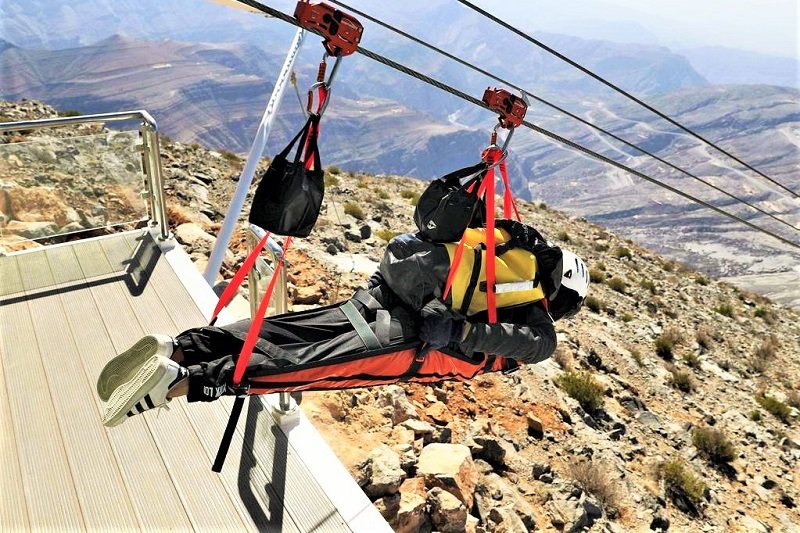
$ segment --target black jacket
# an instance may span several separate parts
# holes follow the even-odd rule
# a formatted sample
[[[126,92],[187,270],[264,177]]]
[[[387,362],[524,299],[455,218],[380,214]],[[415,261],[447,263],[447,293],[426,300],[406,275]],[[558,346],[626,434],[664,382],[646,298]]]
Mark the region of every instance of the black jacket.
[[[555,351],[557,340],[552,319],[538,302],[522,306],[497,309],[498,323],[489,324],[486,311],[466,318],[470,326],[466,339],[456,345],[464,355],[479,352],[489,353],[514,359],[523,364],[531,364],[540,362],[551,356]],[[370,279],[368,285],[370,293],[388,309],[394,318],[403,322],[403,329],[414,336],[418,331],[421,317],[401,301],[386,284],[380,273],[376,272]]]

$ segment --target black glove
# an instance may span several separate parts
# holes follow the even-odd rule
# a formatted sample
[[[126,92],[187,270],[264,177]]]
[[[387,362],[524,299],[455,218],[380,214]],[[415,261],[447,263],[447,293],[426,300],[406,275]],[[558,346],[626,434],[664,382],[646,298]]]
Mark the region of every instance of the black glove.
[[[495,222],[495,226],[506,231],[510,237],[508,241],[501,245],[497,246],[496,251],[498,256],[512,248],[521,248],[534,253],[537,251],[537,247],[540,247],[547,242],[538,231],[532,227],[516,221],[507,219],[500,219]]]
[[[435,299],[425,305],[421,311],[423,321],[421,326],[419,335],[421,340],[427,343],[431,348],[436,349],[444,347],[452,342],[457,342],[462,340],[464,331],[465,323],[464,319],[459,315],[451,310],[441,300]]]

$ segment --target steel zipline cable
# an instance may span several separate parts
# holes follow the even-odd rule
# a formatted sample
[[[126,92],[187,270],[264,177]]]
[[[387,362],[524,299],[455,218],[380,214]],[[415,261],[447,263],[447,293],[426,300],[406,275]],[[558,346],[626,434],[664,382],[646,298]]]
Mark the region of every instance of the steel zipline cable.
[[[706,144],[710,146],[752,171],[785,190],[795,197],[800,197],[799,194],[719,146],[640,99],[554,49],[517,28],[466,0],[457,0],[458,2],[498,24],[577,69],[648,110]]]
[[[548,138],[600,161],[611,165],[668,190],[690,201],[712,210],[724,216],[746,225],[752,229],[772,237],[792,247],[800,249],[799,244],[780,235],[770,231],[687,193],[616,161],[527,121],[523,121],[522,125]],[[367,49],[359,45],[357,52],[367,57],[460,98],[479,107],[491,111],[487,104],[480,100],[446,84]],[[271,7],[252,0],[234,0],[283,21],[299,27],[298,21],[293,17]]]
[[[426,42],[421,39],[369,15],[338,0],[328,0],[332,3],[340,6],[348,11],[383,27],[395,33],[456,62],[507,87],[512,88],[542,104],[547,106],[611,138],[680,172],[685,175],[694,179],[740,203],[793,229],[800,231],[800,228],[757,206],[670,162],[639,146],[547,100],[511,82],[497,76],[459,57]]]

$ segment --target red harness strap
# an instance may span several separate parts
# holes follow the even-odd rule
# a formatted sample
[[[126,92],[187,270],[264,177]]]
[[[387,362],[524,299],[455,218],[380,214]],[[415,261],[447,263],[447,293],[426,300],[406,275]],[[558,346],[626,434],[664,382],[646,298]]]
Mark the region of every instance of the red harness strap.
[[[278,273],[283,265],[285,255],[290,246],[291,241],[291,237],[286,237],[281,256],[279,257],[269,284],[261,301],[256,315],[253,319],[234,369],[233,382],[233,387],[239,387],[244,373],[259,335],[260,331],[268,305],[273,293],[278,277]]]
[[[512,193],[508,176],[506,161],[504,159],[499,165],[500,171],[504,186],[504,195],[503,218],[507,219],[511,219],[511,215],[512,207],[515,216],[518,222],[521,222],[521,218],[515,201]]]
[[[209,325],[213,326],[215,323],[221,310],[228,305],[239,287],[242,283],[244,279],[253,267],[258,257],[268,240],[270,234],[268,231],[246,258],[241,267],[237,271],[232,280],[227,286],[220,297],[212,315]]]

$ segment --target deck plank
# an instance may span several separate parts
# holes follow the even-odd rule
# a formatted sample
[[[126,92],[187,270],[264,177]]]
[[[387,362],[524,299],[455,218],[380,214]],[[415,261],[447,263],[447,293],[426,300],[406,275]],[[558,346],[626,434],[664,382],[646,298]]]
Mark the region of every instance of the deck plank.
[[[5,378],[4,366],[3,362],[8,358],[5,354],[11,349],[12,338],[10,329],[6,326],[6,313],[12,313],[11,309],[0,298],[0,493],[4,499],[0,507],[0,524],[5,529],[22,531],[30,528],[21,471],[16,433],[13,422],[9,402],[9,396]],[[11,279],[12,273],[19,279],[15,258],[0,258],[0,265],[4,265],[0,272],[0,294],[5,294],[6,280]],[[17,291],[9,291],[10,295]]]
[[[105,430],[115,451],[130,494],[131,503],[144,531],[183,530],[192,529],[192,524],[179,494],[174,485],[173,478],[161,456],[158,446],[144,420],[133,419],[120,426]],[[112,289],[109,284],[89,284],[74,301],[75,311],[70,318],[72,329],[88,332],[81,354],[90,376],[97,376],[107,361],[128,346],[115,345],[109,332],[118,328],[118,324],[134,314],[123,300],[115,311],[111,312],[98,302],[108,294],[116,295],[127,291],[124,280],[116,280],[117,290]],[[82,274],[89,273],[104,276],[103,271],[92,264],[109,262],[100,244],[74,248],[81,255],[74,257]],[[122,323],[123,328],[130,327],[130,323]],[[99,415],[94,422],[101,425]],[[133,335],[140,336],[141,329]]]
[[[16,435],[30,528],[34,530],[84,529],[85,525],[54,404],[53,392],[49,388],[33,318],[27,300],[0,307],[4,332],[12,341],[2,355],[10,410]],[[25,286],[34,287],[41,286],[42,276],[49,275],[49,267],[42,253],[25,253],[16,257],[24,280],[31,279]]]
[[[268,501],[273,502],[275,498],[282,502],[284,517],[272,517],[272,521],[296,523],[301,531],[329,532],[349,532],[350,528],[289,444],[285,435],[274,423],[267,412],[262,412],[257,418],[242,416],[238,430],[238,436],[248,443],[246,464],[256,464],[259,468],[251,468],[248,475],[253,478],[251,482],[257,493],[263,493],[266,487]],[[176,323],[179,331],[207,324],[197,306],[182,309],[170,289],[181,282],[171,268],[154,278],[154,284],[159,291],[164,308]],[[226,421],[231,402],[225,402],[226,410],[224,417]],[[198,403],[196,416],[202,416]],[[308,505],[308,501],[314,501],[316,505]],[[192,404],[191,409],[195,410],[196,406]],[[274,503],[269,508],[276,508]]]
[[[148,413],[135,419],[144,419],[150,428],[164,460],[173,476],[173,480],[195,529],[204,530],[230,529],[235,530],[256,529],[251,523],[247,523],[217,475],[198,464],[198,459],[206,455],[183,409],[172,409],[172,413],[164,413],[158,418],[155,413]],[[147,332],[175,333],[165,330],[172,322],[155,293],[151,282],[161,274],[164,268],[170,269],[163,258],[156,254],[155,269],[142,286],[137,287],[137,293],[133,294],[117,285],[99,286],[92,289],[98,296],[102,311],[117,314],[114,327],[110,332],[115,344],[125,349]],[[121,241],[101,241],[104,251],[111,262],[125,253],[123,247],[127,245]],[[184,290],[183,306],[194,305]],[[122,307],[127,307],[124,318],[118,314]],[[124,426],[134,421],[125,421]]]
[[[6,257],[0,256],[0,297],[19,293],[21,294],[24,290],[21,277],[17,265],[17,261],[15,256],[10,256]]]

